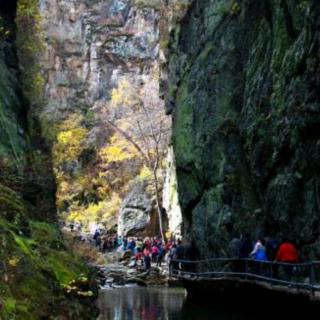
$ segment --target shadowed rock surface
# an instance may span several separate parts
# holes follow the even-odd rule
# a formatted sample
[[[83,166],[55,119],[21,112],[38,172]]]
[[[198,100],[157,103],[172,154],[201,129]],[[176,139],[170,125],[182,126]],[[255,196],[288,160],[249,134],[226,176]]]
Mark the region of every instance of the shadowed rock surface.
[[[186,237],[195,237],[203,254],[209,249],[210,255],[224,255],[231,233],[250,231],[256,236],[260,233],[277,236],[289,235],[296,241],[306,257],[319,254],[319,220],[320,202],[319,192],[320,182],[319,151],[320,141],[318,128],[320,123],[319,94],[319,15],[320,5],[318,1],[194,1],[185,17],[171,35],[169,66],[169,95],[167,99],[168,111],[173,107],[173,142],[176,158],[179,198],[183,213]]]

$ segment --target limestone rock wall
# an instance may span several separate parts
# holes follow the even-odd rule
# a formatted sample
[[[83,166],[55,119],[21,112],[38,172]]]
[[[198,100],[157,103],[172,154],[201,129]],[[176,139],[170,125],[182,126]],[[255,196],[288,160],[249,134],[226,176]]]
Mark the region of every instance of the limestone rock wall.
[[[40,49],[36,37],[26,35],[33,35],[33,27],[37,26],[38,9],[36,1],[25,1],[1,0],[0,5],[0,293],[0,319],[38,319],[51,317],[56,318],[62,317],[88,319],[94,317],[93,303],[90,298],[72,297],[63,288],[82,274],[88,278],[86,289],[87,293],[94,287],[89,285],[89,271],[85,265],[66,250],[56,219],[55,192],[55,185],[52,169],[50,147],[42,135],[39,120],[40,106],[34,100],[41,101],[24,89],[39,87],[33,81],[32,67],[38,68],[30,63],[32,50]],[[24,75],[29,75],[26,85]],[[88,295],[95,296],[92,290]]]
[[[163,189],[163,206],[166,210],[168,218],[168,228],[170,232],[177,237],[180,237],[182,234],[182,227],[183,221],[181,209],[179,202],[178,196],[178,192],[176,170],[176,164],[173,149],[170,145],[168,152],[166,163],[166,168],[165,181]]]
[[[153,8],[147,7],[140,9],[132,5],[132,1],[126,0],[100,1],[73,1],[45,0],[42,6],[42,11],[45,18],[44,23],[47,39],[47,55],[43,65],[47,70],[47,89],[46,93],[48,104],[43,111],[43,116],[53,117],[58,120],[66,116],[75,110],[81,111],[91,109],[97,113],[98,102],[110,99],[111,91],[117,84],[120,77],[125,74],[135,77],[143,76],[148,77],[149,72],[156,62],[158,51],[158,14]]]
[[[153,236],[158,233],[158,221],[157,214],[155,210],[155,200],[151,193],[147,191],[149,186],[150,189],[150,182],[137,180],[138,181],[133,182],[132,188],[125,198],[122,204],[119,217],[118,230],[118,234],[125,237],[130,236]]]
[[[158,82],[160,27],[159,1],[139,1],[125,0],[95,1],[43,0],[41,7],[46,40],[46,53],[43,63],[46,86],[45,98],[47,102],[41,113],[42,123],[50,132],[52,128],[58,128],[53,134],[55,142],[60,129],[58,126],[74,114],[81,114],[82,118],[79,124],[87,133],[81,143],[82,152],[69,162],[56,167],[57,176],[69,177],[62,182],[67,182],[73,194],[63,199],[60,212],[69,212],[80,204],[79,212],[86,210],[90,204],[107,201],[108,194],[98,195],[97,190],[107,189],[118,193],[122,200],[126,198],[127,184],[119,187],[119,183],[108,185],[109,181],[101,176],[101,169],[106,175],[113,171],[114,180],[128,180],[128,170],[133,177],[139,174],[141,161],[133,162],[124,169],[118,171],[116,163],[101,164],[98,151],[107,145],[113,132],[104,119],[112,96],[113,89],[117,87],[123,79],[128,79],[141,89],[153,83],[157,86]],[[148,96],[139,98],[157,102],[159,108],[163,108],[163,103],[159,98],[158,90],[150,91]],[[92,181],[86,187],[75,185],[79,179]],[[58,197],[63,193],[61,180],[58,184]],[[107,213],[110,206],[106,204],[106,208],[102,214]],[[139,220],[141,216],[137,215],[135,219]]]

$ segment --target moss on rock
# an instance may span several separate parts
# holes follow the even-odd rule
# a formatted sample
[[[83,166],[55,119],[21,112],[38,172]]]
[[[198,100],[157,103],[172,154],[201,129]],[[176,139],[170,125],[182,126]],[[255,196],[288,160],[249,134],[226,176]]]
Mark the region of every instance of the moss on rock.
[[[38,26],[39,18],[37,12],[38,1],[19,1],[19,11],[18,24],[19,30],[28,33],[28,40],[20,34],[19,45],[21,50],[18,59],[16,38],[15,11],[16,1],[3,0],[0,4],[0,167],[0,320],[19,320],[54,319],[60,316],[69,319],[95,319],[94,311],[91,315],[95,286],[90,275],[91,271],[71,252],[65,247],[56,223],[55,190],[49,147],[41,133],[37,112],[30,113],[30,106],[36,109],[37,104],[36,89],[39,89],[38,66],[33,66],[36,60],[34,54],[37,50],[32,38],[33,28]],[[33,101],[27,101],[26,96]],[[71,284],[73,289],[69,290]]]
[[[202,252],[208,252],[208,248],[216,248],[209,255],[221,253],[229,240],[228,234],[250,231],[255,235],[261,233],[277,237],[287,234],[296,240],[303,254],[316,255],[320,253],[316,247],[320,237],[319,204],[319,136],[317,129],[320,123],[319,102],[319,33],[316,27],[319,22],[320,5],[318,1],[213,1],[194,1],[172,37],[169,46],[171,53],[168,66],[170,81],[169,86],[168,110],[173,107],[173,140],[176,157],[179,195],[186,222],[185,235],[197,235]]]
[[[56,227],[50,224],[35,222],[30,222],[30,236],[19,235],[19,229],[1,218],[0,223],[1,234],[0,239],[0,258],[2,262],[0,272],[1,306],[0,313],[1,319],[39,319],[49,315],[53,316],[63,315],[70,319],[76,319],[71,309],[76,308],[79,316],[83,319],[89,319],[94,318],[94,314],[88,316],[86,304],[91,304],[93,295],[89,269],[74,255],[65,249],[62,238]],[[75,292],[70,296],[71,288]]]

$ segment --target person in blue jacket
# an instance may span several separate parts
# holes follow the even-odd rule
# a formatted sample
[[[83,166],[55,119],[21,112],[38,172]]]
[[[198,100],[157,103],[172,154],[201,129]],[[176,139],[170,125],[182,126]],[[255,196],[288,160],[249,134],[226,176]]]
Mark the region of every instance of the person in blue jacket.
[[[264,238],[260,237],[258,238],[253,250],[250,254],[250,255],[253,259],[261,262],[264,261],[268,261],[266,247]],[[260,264],[256,264],[255,267],[257,273],[263,275],[264,273],[264,268],[265,270],[263,263],[258,263]]]

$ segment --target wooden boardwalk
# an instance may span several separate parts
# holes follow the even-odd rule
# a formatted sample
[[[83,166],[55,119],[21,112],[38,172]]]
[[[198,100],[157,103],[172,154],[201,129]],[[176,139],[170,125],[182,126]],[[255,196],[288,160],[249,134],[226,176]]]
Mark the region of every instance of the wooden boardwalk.
[[[287,290],[291,291],[296,290],[308,291],[311,295],[319,297],[320,293],[320,261],[313,261],[301,263],[285,263],[265,261],[259,261],[251,259],[239,259],[215,258],[204,260],[195,261],[183,260],[172,260],[170,264],[170,277],[187,281],[197,281],[199,282],[216,280],[230,280],[239,282],[244,281],[261,285],[267,286],[274,289]]]

